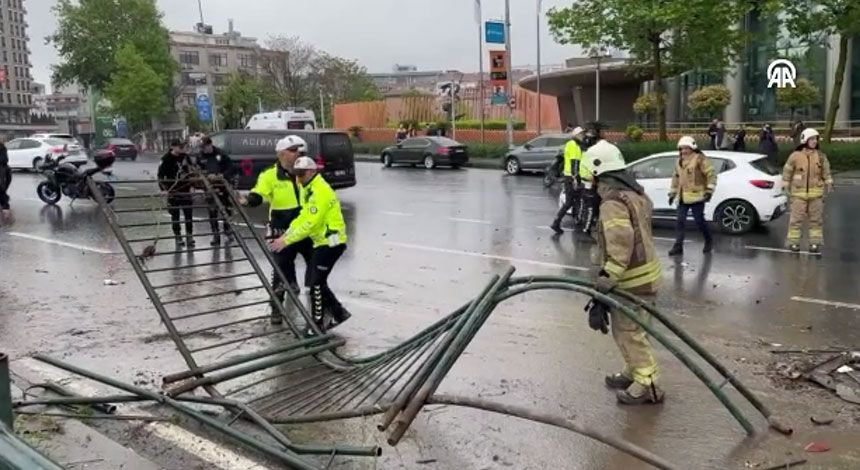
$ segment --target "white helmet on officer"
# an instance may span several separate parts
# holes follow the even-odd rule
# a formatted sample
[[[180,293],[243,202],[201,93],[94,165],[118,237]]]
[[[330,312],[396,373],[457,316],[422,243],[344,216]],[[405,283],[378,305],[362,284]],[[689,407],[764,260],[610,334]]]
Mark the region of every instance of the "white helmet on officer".
[[[600,140],[588,149],[584,155],[584,160],[594,176],[599,176],[604,173],[621,170],[625,170],[626,166],[622,153],[618,147],[605,140]]]
[[[574,138],[580,137],[585,133],[585,129],[579,126],[576,126],[571,132],[571,137]]]
[[[800,136],[799,148],[804,147],[809,147],[808,142],[810,139],[819,137],[819,132],[812,128],[808,128],[803,130]],[[810,147],[813,148],[815,147]]]
[[[683,136],[678,140],[677,147],[679,150],[683,147],[687,147],[693,150],[697,150],[698,148],[697,144],[694,138],[690,136]]]
[[[293,135],[288,135],[277,142],[275,149],[277,153],[287,150],[295,151],[302,155],[307,154],[307,144],[305,140],[300,137]]]

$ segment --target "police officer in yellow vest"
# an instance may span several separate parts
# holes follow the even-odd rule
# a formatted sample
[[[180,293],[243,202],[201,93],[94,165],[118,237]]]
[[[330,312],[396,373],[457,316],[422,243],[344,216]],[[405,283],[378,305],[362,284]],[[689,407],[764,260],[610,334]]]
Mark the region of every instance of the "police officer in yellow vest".
[[[558,212],[555,219],[551,225],[551,229],[558,234],[564,233],[561,227],[561,221],[570,209],[574,207],[578,197],[579,185],[577,180],[579,179],[579,170],[582,154],[580,143],[584,135],[584,129],[581,127],[576,127],[571,134],[571,140],[564,146],[562,175],[563,177],[563,190],[565,194],[565,202]]]
[[[626,169],[622,154],[615,145],[602,140],[587,150],[584,157],[591,169],[600,199],[598,229],[601,268],[596,285],[600,293],[608,293],[617,288],[647,298],[656,293],[661,277],[661,266],[656,254],[651,229],[652,203],[634,177]],[[606,386],[618,390],[617,399],[621,404],[637,405],[663,402],[664,394],[657,384],[658,368],[654,352],[644,330],[621,312],[613,311],[603,303],[593,299],[587,306],[590,327],[606,334],[610,325],[614,339],[625,361],[625,365],[621,372],[606,377]],[[641,320],[650,322],[650,315],[641,309],[636,312]]]
[[[318,172],[317,164],[309,157],[300,157],[293,166],[295,172],[301,184],[301,211],[298,217],[292,221],[286,233],[270,242],[270,248],[276,253],[309,239],[314,244],[309,276],[311,313],[320,330],[325,331],[347,320],[351,315],[341,304],[329,287],[327,280],[335,264],[347,248],[346,226],[339,201],[334,191]],[[314,334],[310,328],[306,334]]]
[[[669,205],[672,206],[677,197],[678,203],[676,222],[676,240],[669,253],[670,257],[683,253],[687,215],[691,211],[695,221],[704,238],[703,253],[710,253],[712,249],[712,236],[704,216],[705,203],[709,203],[716,188],[717,177],[712,165],[707,157],[698,149],[696,141],[691,136],[684,136],[679,139],[677,146],[679,153],[679,157],[676,163],[669,194]]]
[[[246,199],[242,199],[243,205],[254,207],[266,202],[270,205],[267,238],[281,237],[293,221],[300,215],[300,194],[299,183],[292,172],[294,163],[300,155],[306,153],[307,143],[298,136],[288,136],[278,141],[275,148],[278,160],[273,166],[260,173],[255,184]],[[301,291],[296,280],[295,261],[297,254],[301,254],[306,263],[305,285],[308,286],[313,246],[311,240],[303,240],[276,254],[275,261],[285,276],[289,287],[297,294]],[[284,301],[285,293],[280,277],[273,273],[272,284],[280,302]],[[277,309],[273,304],[271,322],[277,324],[283,320],[277,313]]]
[[[808,230],[809,252],[819,253],[823,242],[823,226],[824,196],[832,191],[833,181],[829,162],[825,154],[819,149],[819,133],[814,129],[808,128],[801,133],[799,146],[789,157],[783,169],[783,184],[791,199],[789,228],[787,236],[789,247],[794,252],[800,251],[800,242],[804,221],[808,221]]]

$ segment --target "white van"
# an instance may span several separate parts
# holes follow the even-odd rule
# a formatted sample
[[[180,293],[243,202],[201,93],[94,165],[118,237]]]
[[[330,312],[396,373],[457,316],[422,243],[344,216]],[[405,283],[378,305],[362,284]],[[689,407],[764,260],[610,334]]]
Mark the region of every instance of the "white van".
[[[316,128],[316,123],[314,111],[296,108],[291,108],[286,110],[255,114],[248,121],[246,125],[246,129],[255,130],[312,130]]]

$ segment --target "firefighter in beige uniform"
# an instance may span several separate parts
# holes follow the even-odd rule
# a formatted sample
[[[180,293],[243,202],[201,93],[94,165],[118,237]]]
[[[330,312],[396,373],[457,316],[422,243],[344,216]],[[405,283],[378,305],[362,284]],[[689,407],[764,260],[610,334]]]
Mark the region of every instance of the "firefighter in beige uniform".
[[[790,198],[790,217],[787,240],[790,249],[795,252],[800,251],[800,243],[804,221],[808,221],[808,230],[809,252],[819,253],[823,242],[823,224],[824,196],[832,191],[833,183],[829,162],[826,155],[819,150],[819,134],[816,130],[809,128],[802,131],[800,145],[789,157],[783,169],[783,184]]]
[[[622,154],[616,146],[601,140],[586,152],[584,158],[592,172],[600,200],[598,230],[601,270],[596,283],[597,290],[605,294],[617,288],[645,297],[655,294],[661,278],[661,266],[657,257],[651,230],[652,203],[630,172],[626,170]],[[607,333],[611,322],[612,334],[626,364],[621,372],[606,377],[607,386],[618,390],[617,397],[621,404],[637,405],[663,402],[664,394],[657,384],[658,368],[655,356],[645,331],[636,323],[621,312],[611,311],[609,307],[593,298],[587,307],[590,328]],[[650,321],[650,315],[640,308],[637,313],[642,321]]]

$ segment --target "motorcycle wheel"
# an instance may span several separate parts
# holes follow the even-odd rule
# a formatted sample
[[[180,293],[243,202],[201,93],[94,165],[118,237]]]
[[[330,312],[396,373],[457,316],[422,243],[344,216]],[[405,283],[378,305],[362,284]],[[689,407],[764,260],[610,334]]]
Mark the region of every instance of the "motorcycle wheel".
[[[55,204],[61,199],[62,195],[60,189],[51,183],[46,181],[40,183],[37,187],[36,191],[39,198],[41,200],[45,203],[51,205]]]
[[[543,183],[544,187],[548,188],[554,186],[557,181],[557,180],[556,176],[549,171],[545,171],[543,179]]]
[[[108,204],[112,203],[115,198],[115,191],[112,185],[108,183],[99,183],[98,186],[100,190],[102,195]]]

